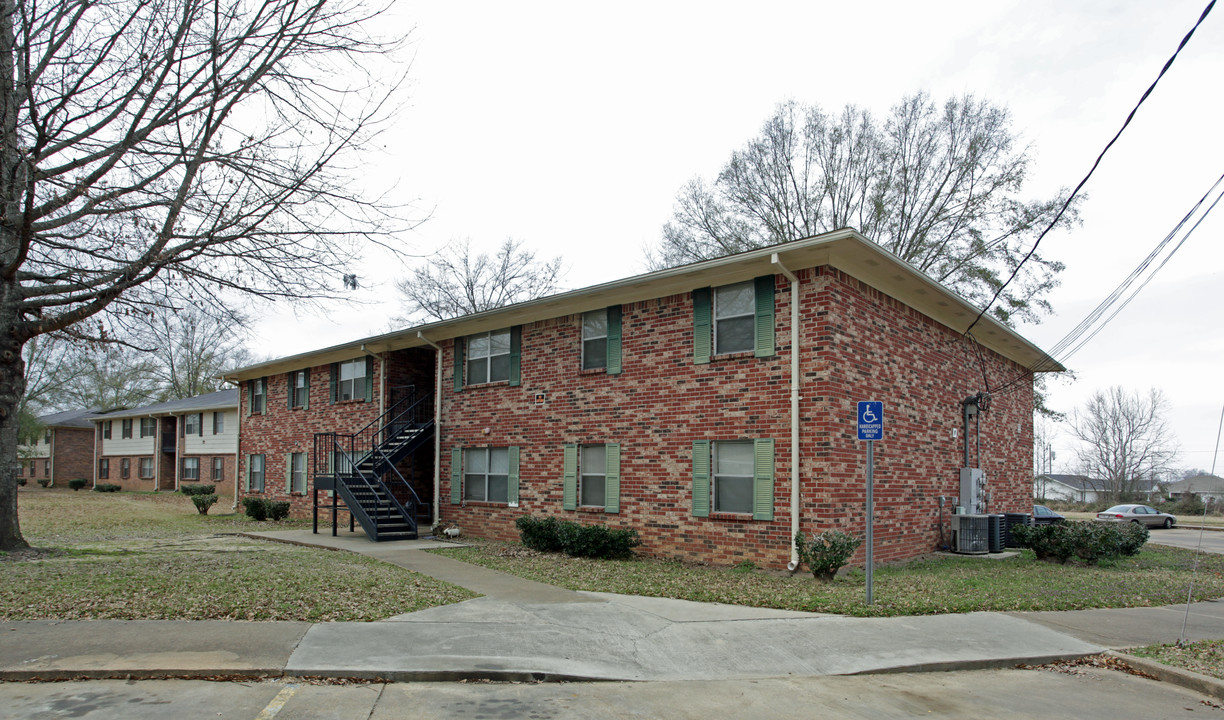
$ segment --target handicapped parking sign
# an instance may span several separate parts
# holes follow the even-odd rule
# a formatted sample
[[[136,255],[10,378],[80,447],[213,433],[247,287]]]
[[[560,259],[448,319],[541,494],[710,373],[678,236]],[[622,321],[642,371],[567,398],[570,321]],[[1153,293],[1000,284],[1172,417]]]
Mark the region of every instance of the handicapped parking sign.
[[[859,440],[881,440],[883,436],[883,420],[882,401],[859,401],[858,406],[857,426]]]

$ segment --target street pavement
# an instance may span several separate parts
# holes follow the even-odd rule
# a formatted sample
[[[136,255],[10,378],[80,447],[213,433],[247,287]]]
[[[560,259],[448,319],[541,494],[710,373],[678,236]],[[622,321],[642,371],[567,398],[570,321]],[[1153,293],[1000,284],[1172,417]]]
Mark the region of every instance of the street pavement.
[[[1150,531],[1149,542],[1152,543],[1179,547],[1193,550],[1200,549],[1204,552],[1220,554],[1224,552],[1224,533],[1218,530],[1183,527],[1178,527],[1171,529],[1154,529]]]

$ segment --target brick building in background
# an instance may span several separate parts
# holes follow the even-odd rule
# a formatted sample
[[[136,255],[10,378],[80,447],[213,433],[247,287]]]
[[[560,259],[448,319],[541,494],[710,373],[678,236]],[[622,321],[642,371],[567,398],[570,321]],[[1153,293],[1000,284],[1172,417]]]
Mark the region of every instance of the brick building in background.
[[[19,476],[34,481],[49,479],[49,486],[66,487],[69,480],[79,478],[88,479],[92,477],[93,442],[93,426],[89,419],[96,414],[96,410],[73,410],[41,416],[37,419],[43,430],[33,443],[20,445],[18,450]]]
[[[227,378],[241,384],[240,461],[244,463],[242,493],[292,501],[297,514],[310,510],[321,488],[334,488],[374,538],[413,536],[396,524],[441,520],[475,536],[515,538],[514,518],[530,513],[638,530],[645,554],[724,564],[746,561],[781,568],[793,559],[792,533],[842,529],[862,537],[865,527],[864,444],[856,439],[856,401],[883,401],[886,435],[875,445],[876,559],[889,562],[931,552],[940,540],[941,500],[955,502],[967,451],[962,429],[964,398],[994,391],[968,463],[985,471],[990,512],[1028,512],[1031,506],[1032,380],[1037,367],[1061,369],[1015,332],[986,316],[964,337],[979,310],[854,231],[844,230],[779,246],[674,268],[243,368]]]

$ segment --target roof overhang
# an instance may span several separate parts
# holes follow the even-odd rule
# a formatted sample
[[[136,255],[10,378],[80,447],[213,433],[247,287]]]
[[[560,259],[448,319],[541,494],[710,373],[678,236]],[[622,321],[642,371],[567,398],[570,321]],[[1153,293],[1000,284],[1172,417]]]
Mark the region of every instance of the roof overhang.
[[[844,229],[805,239],[644,274],[444,321],[427,324],[240,368],[222,376],[233,382],[346,360],[361,355],[428,346],[432,342],[619,305],[687,293],[697,288],[729,284],[779,272],[772,256],[791,271],[828,265],[838,269],[934,319],[960,334],[966,332],[981,310],[855,230]],[[1028,340],[988,315],[983,315],[971,333],[978,343],[1034,372],[1057,372],[1065,369]]]

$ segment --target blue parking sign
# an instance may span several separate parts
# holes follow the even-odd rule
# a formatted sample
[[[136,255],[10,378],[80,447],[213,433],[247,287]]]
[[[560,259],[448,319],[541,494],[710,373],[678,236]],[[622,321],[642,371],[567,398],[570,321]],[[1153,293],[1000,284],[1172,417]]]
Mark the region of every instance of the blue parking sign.
[[[857,428],[859,440],[881,440],[883,436],[883,420],[882,401],[859,401],[858,406]]]

